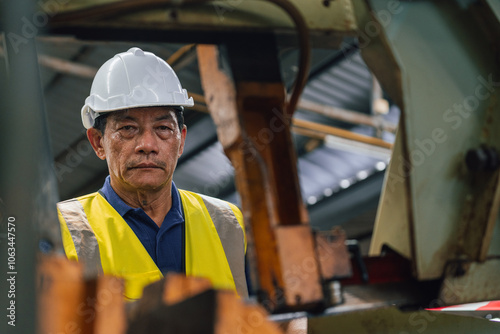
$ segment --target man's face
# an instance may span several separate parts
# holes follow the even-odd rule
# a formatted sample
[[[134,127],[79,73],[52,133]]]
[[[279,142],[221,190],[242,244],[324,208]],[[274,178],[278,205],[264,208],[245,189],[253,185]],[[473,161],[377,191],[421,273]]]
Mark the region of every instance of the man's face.
[[[112,186],[128,191],[156,191],[161,189],[172,181],[172,176],[178,160],[183,151],[186,133],[186,126],[180,132],[175,112],[169,107],[145,107],[143,108],[135,108],[121,112],[117,112],[109,115],[103,137],[97,129],[89,129],[88,135],[94,149],[99,157],[107,160]]]

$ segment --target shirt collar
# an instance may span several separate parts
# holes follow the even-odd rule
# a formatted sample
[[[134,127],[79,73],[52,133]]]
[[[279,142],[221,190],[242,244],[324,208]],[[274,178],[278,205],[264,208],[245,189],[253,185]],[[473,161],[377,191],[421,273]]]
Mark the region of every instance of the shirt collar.
[[[116,193],[110,184],[110,176],[108,175],[105,180],[104,184],[100,191],[113,208],[123,217],[130,211],[135,209],[124,202]],[[183,217],[182,206],[179,193],[176,186],[172,180],[171,198],[172,196],[172,206],[169,212],[174,216]]]
[[[174,182],[172,180],[172,188],[171,192],[172,204],[171,208],[169,212],[171,212],[176,215],[174,216],[180,217],[183,221],[183,212],[182,205],[179,192]]]
[[[110,204],[122,217],[126,214],[131,210],[133,210],[133,208],[128,205],[119,197],[111,186],[110,183],[110,176],[108,175],[105,180],[105,182],[103,186],[100,191],[104,194],[104,196],[106,199]]]

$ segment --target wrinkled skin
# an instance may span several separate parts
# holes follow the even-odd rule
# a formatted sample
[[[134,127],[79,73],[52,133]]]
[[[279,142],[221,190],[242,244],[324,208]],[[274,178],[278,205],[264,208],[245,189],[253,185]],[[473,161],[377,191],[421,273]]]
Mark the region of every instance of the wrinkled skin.
[[[112,189],[131,207],[140,207],[158,218],[150,217],[157,222],[163,220],[171,205],[171,186],[172,178],[177,162],[183,151],[187,131],[185,126],[180,130],[173,109],[166,107],[143,107],[113,113],[108,117],[104,135],[99,130],[92,128],[87,131],[87,135],[97,156],[101,159],[107,161]]]

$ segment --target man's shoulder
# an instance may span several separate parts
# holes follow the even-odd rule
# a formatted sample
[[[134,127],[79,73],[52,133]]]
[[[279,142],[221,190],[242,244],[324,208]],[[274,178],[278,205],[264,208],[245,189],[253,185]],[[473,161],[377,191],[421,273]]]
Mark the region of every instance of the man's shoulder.
[[[74,198],[68,199],[57,203],[57,207],[62,207],[70,205],[75,203],[78,202],[82,203],[87,201],[92,200],[98,195],[98,192],[93,192],[95,193],[92,193],[81,196]]]
[[[228,201],[223,200],[218,198],[203,194],[185,190],[179,189],[178,190],[181,195],[181,197],[189,197],[193,199],[200,200],[202,200],[205,205],[209,204],[210,205],[220,208],[230,208],[234,211],[235,211],[239,212],[240,210],[236,205]]]
[[[190,196],[213,202],[216,202],[232,204],[230,202],[211,196],[204,194],[186,190],[180,189],[178,189],[178,190],[182,197],[183,196]]]

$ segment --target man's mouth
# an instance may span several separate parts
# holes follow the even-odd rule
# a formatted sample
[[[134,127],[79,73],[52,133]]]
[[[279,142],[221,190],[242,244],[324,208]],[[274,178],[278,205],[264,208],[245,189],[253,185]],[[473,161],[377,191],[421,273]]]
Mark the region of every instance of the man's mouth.
[[[159,169],[163,169],[162,167],[153,163],[143,163],[136,165],[130,168],[133,169],[152,169],[156,168]]]

